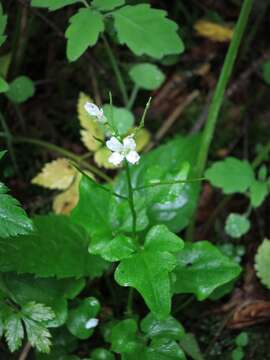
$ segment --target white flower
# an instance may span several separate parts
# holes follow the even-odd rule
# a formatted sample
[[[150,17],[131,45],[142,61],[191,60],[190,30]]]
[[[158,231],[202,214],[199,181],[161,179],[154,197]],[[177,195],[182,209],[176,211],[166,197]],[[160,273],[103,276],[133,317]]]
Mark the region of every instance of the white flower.
[[[105,116],[102,108],[100,108],[94,104],[90,102],[86,102],[84,106],[85,109],[87,113],[91,116],[96,117],[99,122],[104,123],[107,121],[107,120]]]
[[[124,138],[122,144],[115,136],[111,137],[107,142],[106,140],[106,145],[112,152],[112,153],[108,160],[111,163],[116,166],[120,165],[124,159],[125,159],[132,164],[136,164],[139,161],[140,157],[138,153],[136,151],[136,143],[134,139],[133,140],[133,135],[131,135]]]
[[[94,328],[98,325],[99,321],[97,318],[91,318],[86,322],[85,327],[88,330]]]

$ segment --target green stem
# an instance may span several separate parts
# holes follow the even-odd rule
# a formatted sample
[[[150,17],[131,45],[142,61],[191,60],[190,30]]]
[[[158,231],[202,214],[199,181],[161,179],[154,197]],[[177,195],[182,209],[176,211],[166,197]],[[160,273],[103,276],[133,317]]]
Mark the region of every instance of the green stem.
[[[131,110],[134,104],[137,97],[138,93],[140,89],[140,87],[139,86],[135,84],[132,90],[129,100],[128,99],[127,109]]]
[[[130,208],[132,215],[132,227],[133,237],[135,241],[136,239],[136,229],[137,215],[135,209],[133,194],[133,190],[131,180],[130,170],[128,162],[126,160],[126,169],[128,188],[128,199]]]
[[[128,296],[126,311],[126,316],[128,316],[128,317],[132,315],[133,299],[134,289],[130,287],[129,289]]]
[[[200,146],[198,158],[195,170],[195,175],[198,177],[202,177],[206,164],[210,146],[214,133],[224,96],[226,87],[230,79],[240,44],[243,36],[253,4],[253,0],[244,0],[236,26],[234,30],[234,34],[227,53],[225,59],[217,85],[209,108],[209,112],[207,121],[202,135],[201,146]],[[187,240],[192,241],[195,225],[196,210],[187,232]]]
[[[116,59],[110,46],[104,34],[103,33],[102,37],[105,47],[107,54],[112,66],[114,72],[116,76],[117,81],[120,91],[122,95],[124,105],[127,106],[128,102],[128,98],[127,91],[121,72]]]
[[[252,163],[252,167],[255,169],[263,162],[265,158],[268,154],[270,151],[270,140],[264,147],[262,150],[254,160]]]
[[[170,185],[186,183],[191,183],[204,180],[206,178],[197,178],[199,179],[183,180],[168,181],[164,182],[158,182],[146,185],[134,188],[133,187],[133,191],[137,191],[158,186]]]
[[[15,154],[14,149],[12,143],[12,136],[9,130],[9,128],[2,113],[0,111],[0,121],[2,128],[3,128],[7,146],[10,156],[12,162],[16,172],[18,173],[19,172]]]
[[[42,147],[48,150],[59,154],[72,160],[76,163],[82,166],[86,169],[98,176],[102,179],[108,182],[111,182],[111,178],[101,171],[94,166],[82,160],[80,156],[76,155],[71,152],[67,150],[50,143],[42,140],[31,138],[19,136],[15,136],[17,137],[12,137],[12,141],[16,143],[26,143],[37,146]],[[6,138],[8,136],[4,133],[0,131],[0,137],[2,137]]]

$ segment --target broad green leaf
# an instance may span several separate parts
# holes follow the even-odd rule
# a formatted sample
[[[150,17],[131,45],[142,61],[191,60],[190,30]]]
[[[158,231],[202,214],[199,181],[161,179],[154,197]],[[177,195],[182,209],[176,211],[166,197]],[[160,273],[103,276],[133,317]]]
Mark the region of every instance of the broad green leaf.
[[[180,250],[184,247],[184,243],[183,240],[173,233],[164,225],[157,225],[153,227],[152,227],[147,234],[145,243],[145,247],[149,250],[155,251],[155,250],[172,252],[176,252]]]
[[[90,247],[91,251],[91,253],[100,255],[106,260],[112,262],[121,260],[128,257],[136,250],[136,245],[135,247],[134,242],[131,238],[120,234],[117,236],[112,240],[108,242],[109,241],[104,241],[104,245],[102,241],[98,241],[96,246],[95,247],[95,242],[93,241]]]
[[[243,360],[245,356],[245,354],[242,348],[240,347],[238,347],[232,351],[232,360]]]
[[[41,323],[39,323],[31,319],[25,317],[23,318],[26,330],[27,336],[29,341],[32,346],[37,348],[38,351],[46,353],[49,353],[51,345],[51,335],[47,328]]]
[[[26,234],[30,233],[33,229],[32,221],[28,218],[26,213],[21,207],[19,202],[14,198],[7,193],[8,189],[4,184],[0,182],[0,238],[5,238],[11,236]],[[5,255],[0,253],[0,257]],[[7,250],[3,250],[4,252]]]
[[[191,183],[170,184],[170,182],[177,180],[175,179],[184,180],[187,176],[187,167],[183,163],[188,162],[191,167],[189,178],[194,179],[192,170],[196,161],[200,139],[198,135],[190,137],[179,137],[169,142],[168,144],[161,146],[145,155],[142,155],[138,165],[131,168],[131,174],[133,187],[142,190],[136,190],[137,200],[145,199],[147,205],[146,209],[151,225],[163,223],[173,232],[178,232],[187,226],[195,208],[199,189],[199,184],[195,182]],[[115,188],[115,192],[125,195],[128,194],[125,172],[123,170],[116,181]],[[154,183],[168,181],[169,185],[155,185]],[[142,189],[142,187],[151,185],[155,186]],[[162,166],[156,165],[161,163]]]
[[[14,313],[6,320],[5,325],[5,337],[9,348],[11,352],[15,351],[21,346],[23,337],[24,337],[24,331],[20,316],[19,315]]]
[[[184,49],[184,45],[177,33],[177,24],[167,18],[167,14],[165,11],[151,8],[149,4],[140,4],[133,6],[126,6],[113,12],[113,16],[115,21],[115,27],[121,44],[125,44],[137,55],[141,55],[146,54],[159,59],[166,55],[182,53]]]
[[[270,60],[266,61],[263,65],[263,69],[262,67],[263,73],[263,78],[265,82],[269,85],[270,85]]]
[[[136,334],[138,329],[136,321],[133,319],[126,319],[116,324],[111,330],[111,332],[109,337],[109,341],[110,341],[112,346],[111,347],[114,352],[123,354],[124,353],[129,353],[133,351],[136,347],[137,345],[137,334]]]
[[[51,308],[40,303],[37,303],[33,301],[30,302],[23,306],[22,311],[23,316],[30,318],[35,321],[40,322],[46,322],[53,319],[55,315]]]
[[[254,172],[250,164],[246,161],[231,157],[227,157],[225,160],[216,162],[205,172],[205,176],[211,183],[213,185],[222,189],[225,194],[240,193],[245,193],[247,189],[251,186],[254,180]]]
[[[102,348],[98,348],[91,352],[91,359],[94,360],[115,360],[115,357],[113,353],[106,349]]]
[[[255,257],[255,267],[257,275],[261,281],[269,290],[270,288],[270,274],[269,270],[270,264],[270,240],[267,239],[266,238],[258,248],[257,253]]]
[[[36,7],[48,8],[51,11],[57,10],[66,6],[81,2],[81,0],[32,0],[31,5],[31,6]]]
[[[9,86],[7,82],[1,77],[0,78],[0,93],[4,93],[8,91],[9,90]]]
[[[92,297],[84,299],[77,307],[69,311],[69,315],[67,321],[67,327],[70,332],[75,336],[80,339],[88,339],[93,333],[94,329],[99,321],[96,318],[96,316],[100,310],[100,305],[97,299]],[[93,321],[93,325],[91,324],[91,320]]]
[[[112,10],[117,7],[121,6],[125,4],[125,0],[93,0],[91,4],[94,7],[101,11],[108,11]]]
[[[134,117],[132,113],[127,109],[119,107],[114,106],[113,105],[112,110],[110,105],[106,103],[103,107],[104,113],[109,122],[113,125],[114,128],[116,128],[120,135],[124,135],[130,130],[134,123]]]
[[[0,238],[1,249],[3,249],[0,253],[0,271],[4,272],[13,271],[20,273],[31,273],[41,277],[50,277],[55,276],[59,278],[89,276],[93,277],[101,275],[107,264],[99,257],[91,255],[87,251],[89,243],[89,238],[84,229],[77,225],[72,223],[68,217],[62,216],[48,215],[50,216],[39,216],[34,219],[34,223],[36,230],[34,234],[11,238],[6,241]]]
[[[167,359],[176,360],[186,360],[185,354],[184,354],[183,350],[179,347],[178,343],[173,340],[165,338],[156,338],[151,342],[150,346],[147,347],[147,360],[169,360]]]
[[[69,19],[70,24],[66,31],[65,35],[68,41],[67,44],[67,57],[69,61],[75,61],[85,52],[88,47],[95,45],[98,39],[100,32],[103,32],[104,28],[103,18],[101,14],[88,8],[82,8],[74,15]]]
[[[4,35],[5,29],[6,29],[7,21],[7,15],[6,15],[3,13],[3,9],[1,3],[0,4],[0,47],[4,43],[6,39],[6,35]]]
[[[268,194],[268,189],[267,182],[259,181],[255,180],[251,185],[250,190],[250,195],[251,205],[255,208],[260,206],[263,202]]]
[[[154,90],[160,87],[164,81],[165,80],[165,76],[163,73],[156,65],[148,63],[141,63],[143,64],[138,64],[133,66],[129,71],[129,75],[133,82],[139,87],[148,90]]]
[[[185,352],[188,355],[194,360],[204,360],[204,358],[202,354],[197,341],[195,337],[192,333],[186,333],[182,339],[180,339],[180,345],[181,347]]]
[[[246,216],[239,214],[235,213],[231,213],[226,220],[225,229],[226,233],[230,236],[234,238],[239,238],[248,232],[250,228],[250,222]]]
[[[158,320],[153,316],[154,315],[150,313],[142,320],[141,325],[141,330],[150,338],[160,337],[164,337],[169,339],[178,340],[184,337],[184,329],[182,325],[174,318],[171,316],[164,320]]]
[[[247,346],[248,342],[249,342],[248,333],[244,332],[242,332],[236,337],[235,341],[236,345],[240,347],[244,347]]]
[[[28,77],[26,76],[20,76],[15,79],[9,84],[9,89],[6,93],[6,95],[9,99],[11,101],[15,103],[20,103],[24,102],[34,95],[35,89],[33,81]]]
[[[177,254],[177,264],[174,273],[176,277],[174,285],[174,292],[179,294],[190,293],[195,294],[198,300],[205,300],[215,289],[237,277],[240,274],[241,270],[240,266],[220,252],[217,247],[206,241],[201,241],[193,244],[186,243],[185,248]]]

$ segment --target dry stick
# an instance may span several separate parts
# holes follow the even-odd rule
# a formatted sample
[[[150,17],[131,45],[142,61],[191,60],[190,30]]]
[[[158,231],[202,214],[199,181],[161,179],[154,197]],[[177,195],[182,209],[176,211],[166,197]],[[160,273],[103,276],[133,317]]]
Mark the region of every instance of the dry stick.
[[[25,360],[27,357],[31,349],[31,345],[30,342],[27,342],[22,351],[20,355],[19,356],[18,360]]]
[[[176,107],[172,114],[168,117],[155,136],[154,140],[146,147],[145,151],[149,151],[150,150],[154,147],[156,143],[160,141],[168,131],[190,103],[200,95],[198,94],[200,94],[198,90],[195,90],[185,98],[183,102],[180,103],[178,107]]]

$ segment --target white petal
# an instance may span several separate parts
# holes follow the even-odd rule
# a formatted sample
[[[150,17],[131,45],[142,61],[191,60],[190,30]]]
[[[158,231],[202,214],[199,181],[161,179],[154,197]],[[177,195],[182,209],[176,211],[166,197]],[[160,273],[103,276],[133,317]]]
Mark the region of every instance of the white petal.
[[[86,322],[85,327],[86,329],[90,329],[94,328],[98,325],[99,321],[97,318],[91,318]]]
[[[103,116],[103,112],[102,108],[101,111],[95,104],[88,102],[86,102],[84,106],[85,110],[87,111],[89,115],[97,117]]]
[[[136,148],[136,143],[134,139],[133,140],[133,135],[130,135],[126,137],[123,140],[123,144],[125,149],[128,150],[135,150]]]
[[[107,141],[106,142],[106,146],[107,146],[109,150],[113,151],[120,152],[123,150],[123,145],[117,138],[113,136],[114,137],[112,137]]]
[[[117,166],[121,164],[124,159],[124,156],[121,154],[117,152],[113,152],[109,158],[108,161],[114,165]]]
[[[139,163],[138,162],[140,158],[139,154],[135,151],[133,150],[129,152],[128,153],[126,156],[127,161],[133,164]]]

